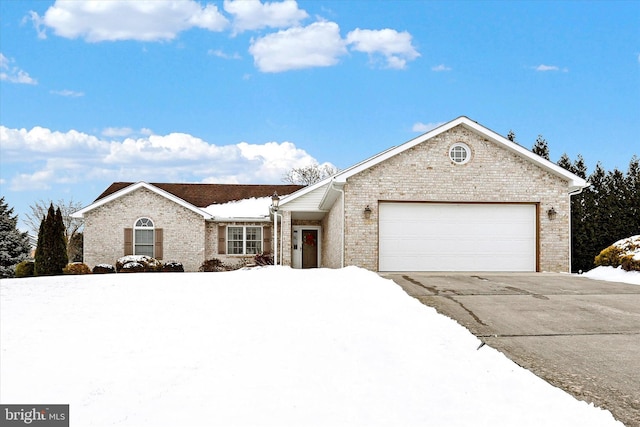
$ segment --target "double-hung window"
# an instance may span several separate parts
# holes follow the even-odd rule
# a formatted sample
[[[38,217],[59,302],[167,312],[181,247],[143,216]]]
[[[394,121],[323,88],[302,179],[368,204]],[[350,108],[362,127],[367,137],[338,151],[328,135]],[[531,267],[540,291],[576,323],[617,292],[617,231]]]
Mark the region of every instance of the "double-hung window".
[[[263,238],[262,240],[262,227],[256,226],[229,226],[227,229],[227,254],[244,255],[252,255],[262,253]]]
[[[134,228],[134,255],[146,255],[154,258],[154,225],[152,220],[148,218],[141,218],[136,221]]]

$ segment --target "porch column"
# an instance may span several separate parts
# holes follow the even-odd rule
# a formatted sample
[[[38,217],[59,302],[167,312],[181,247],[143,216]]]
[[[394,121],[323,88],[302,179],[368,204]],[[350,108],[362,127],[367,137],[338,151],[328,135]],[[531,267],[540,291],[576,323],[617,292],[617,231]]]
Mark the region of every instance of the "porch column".
[[[292,245],[291,236],[292,232],[291,221],[291,212],[282,210],[280,211],[281,217],[281,223],[280,225],[282,230],[281,236],[282,236],[280,249],[282,257],[282,265],[291,266],[292,264]]]

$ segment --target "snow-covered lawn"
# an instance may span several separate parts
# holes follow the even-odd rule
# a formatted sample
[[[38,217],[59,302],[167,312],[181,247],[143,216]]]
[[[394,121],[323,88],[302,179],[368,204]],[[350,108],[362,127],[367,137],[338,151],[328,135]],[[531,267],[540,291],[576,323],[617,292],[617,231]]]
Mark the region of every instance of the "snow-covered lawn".
[[[640,272],[636,271],[626,271],[619,267],[615,268],[610,266],[600,266],[602,267],[597,267],[583,274],[584,276],[592,279],[627,283],[629,284],[640,285]]]
[[[580,401],[521,368],[487,345],[477,350],[480,341],[461,326],[405,294],[398,285],[371,272],[353,267],[340,270],[293,270],[282,266],[222,273],[156,273],[78,276],[4,280],[0,283],[1,335],[0,396],[2,403],[69,403],[72,426],[466,426],[621,426],[610,413]]]

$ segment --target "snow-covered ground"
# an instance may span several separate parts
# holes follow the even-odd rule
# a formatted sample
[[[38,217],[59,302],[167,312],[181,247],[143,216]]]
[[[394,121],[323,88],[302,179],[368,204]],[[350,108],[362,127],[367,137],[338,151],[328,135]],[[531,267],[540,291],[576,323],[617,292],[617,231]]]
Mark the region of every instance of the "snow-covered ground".
[[[75,276],[2,280],[0,284],[0,398],[3,403],[69,403],[72,426],[553,426],[621,426],[609,412],[580,401],[521,368],[487,345],[477,350],[480,341],[461,326],[405,294],[400,287],[374,273],[353,267],[339,270],[293,270],[282,266],[222,273],[159,273]]]
[[[615,268],[610,266],[600,266],[602,267],[597,267],[583,274],[584,276],[592,279],[627,283],[629,284],[640,285],[640,272],[636,271],[626,271],[619,267]]]

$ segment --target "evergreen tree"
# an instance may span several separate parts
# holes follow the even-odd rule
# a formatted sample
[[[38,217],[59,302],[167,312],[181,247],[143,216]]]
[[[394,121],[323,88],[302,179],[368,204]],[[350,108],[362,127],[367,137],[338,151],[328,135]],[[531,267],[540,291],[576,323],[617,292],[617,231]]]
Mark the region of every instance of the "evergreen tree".
[[[28,257],[30,250],[28,234],[19,231],[17,227],[17,215],[13,215],[13,208],[10,209],[3,196],[0,200],[0,278],[9,278],[14,277],[15,269],[15,265]]]
[[[574,167],[567,153],[563,153],[557,163],[558,166],[562,167],[568,171],[574,173]]]
[[[54,210],[52,203],[49,208],[46,216],[41,223],[38,238],[38,246],[36,250],[34,272],[36,276],[49,275],[57,275],[62,274],[63,268],[67,265],[68,259],[66,251],[66,239],[64,235],[64,226],[60,209]]]
[[[627,209],[629,222],[627,226],[630,232],[629,236],[640,234],[640,159],[634,155],[630,162],[626,178],[626,187],[628,191]]]
[[[507,135],[507,139],[517,144],[515,132],[514,134],[513,130],[509,130],[508,134]]]
[[[549,152],[548,144],[546,140],[541,136],[543,135],[538,135],[538,136],[532,149],[532,152],[548,160],[550,159]]]
[[[573,173],[584,179],[586,179],[587,175],[586,176],[587,168],[583,158],[579,153],[576,160],[573,164]]]
[[[66,232],[66,228],[64,223],[62,214],[60,208],[58,207],[55,212],[54,231],[54,243],[55,245],[54,252],[56,259],[56,265],[60,266],[60,270],[64,269],[68,263],[67,241]]]
[[[591,185],[583,190],[581,194],[582,198],[582,206],[575,216],[571,215],[574,221],[581,221],[581,226],[579,232],[574,237],[574,252],[573,257],[574,261],[573,266],[574,271],[587,271],[594,268],[594,258],[600,251],[612,243],[609,239],[607,231],[608,223],[607,207],[604,203],[606,173],[599,162],[595,169],[588,178],[588,181]],[[581,217],[576,217],[579,213]]]

